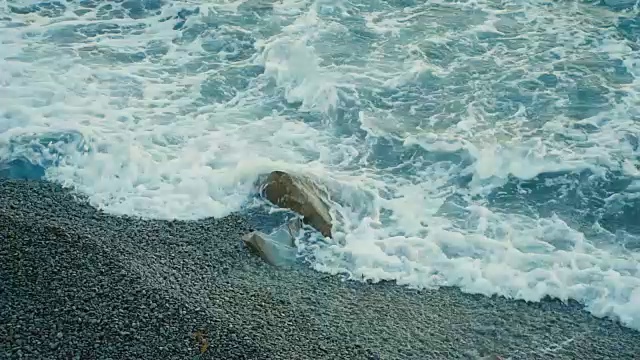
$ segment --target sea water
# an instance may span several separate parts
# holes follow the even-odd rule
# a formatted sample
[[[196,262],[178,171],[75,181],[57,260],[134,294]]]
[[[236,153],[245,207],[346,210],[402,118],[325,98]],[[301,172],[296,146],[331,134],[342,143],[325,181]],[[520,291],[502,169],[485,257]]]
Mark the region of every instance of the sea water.
[[[237,0],[0,1],[0,170],[11,175],[38,174],[88,195],[92,204],[111,213],[166,219],[218,217],[255,206],[255,180],[276,169],[312,177],[330,189],[334,226],[332,239],[300,241],[298,250],[315,269],[360,280],[393,280],[401,286],[426,287],[455,286],[467,292],[540,302],[544,297],[579,300],[594,316],[607,316],[640,331],[640,19],[635,1],[461,0]]]

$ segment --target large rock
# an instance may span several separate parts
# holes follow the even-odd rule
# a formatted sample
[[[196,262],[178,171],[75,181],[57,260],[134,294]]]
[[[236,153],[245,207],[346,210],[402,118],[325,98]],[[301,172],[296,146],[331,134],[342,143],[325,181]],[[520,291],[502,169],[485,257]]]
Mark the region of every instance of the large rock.
[[[264,196],[272,203],[282,208],[287,208],[303,216],[303,222],[311,226],[317,230],[325,237],[331,237],[332,233],[332,220],[329,211],[330,207],[324,199],[328,198],[328,194],[310,179],[298,176],[294,176],[281,171],[273,171],[267,178],[262,188]]]

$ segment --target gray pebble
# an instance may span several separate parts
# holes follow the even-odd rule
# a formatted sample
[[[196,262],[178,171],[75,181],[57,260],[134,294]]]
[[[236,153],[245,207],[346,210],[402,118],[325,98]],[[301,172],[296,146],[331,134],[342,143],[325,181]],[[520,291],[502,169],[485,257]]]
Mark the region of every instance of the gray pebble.
[[[245,248],[239,238],[257,225],[236,214],[220,219],[205,219],[193,222],[144,220],[105,215],[58,185],[40,181],[0,181],[0,359],[256,359],[479,359],[483,358],[542,359],[551,357],[543,349],[556,349],[553,359],[633,359],[640,351],[640,334],[609,320],[594,318],[574,302],[547,301],[532,303],[465,294],[449,288],[432,291],[415,291],[388,282],[372,285],[353,282],[313,271],[303,264],[281,270],[265,264]]]

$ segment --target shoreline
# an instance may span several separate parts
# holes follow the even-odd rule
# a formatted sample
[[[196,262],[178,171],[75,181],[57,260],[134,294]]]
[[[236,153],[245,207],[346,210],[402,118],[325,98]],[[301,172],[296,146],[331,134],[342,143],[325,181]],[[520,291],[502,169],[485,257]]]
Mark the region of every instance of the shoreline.
[[[240,237],[257,225],[237,213],[220,219],[189,221],[146,220],[105,214],[79,200],[72,192],[48,181],[0,180],[0,359],[399,359],[635,359],[640,353],[640,333],[609,319],[599,319],[586,312],[578,302],[543,301],[535,303],[462,293],[459,289],[414,290],[388,282],[370,284],[348,281],[304,267],[279,269],[266,264],[243,245]]]

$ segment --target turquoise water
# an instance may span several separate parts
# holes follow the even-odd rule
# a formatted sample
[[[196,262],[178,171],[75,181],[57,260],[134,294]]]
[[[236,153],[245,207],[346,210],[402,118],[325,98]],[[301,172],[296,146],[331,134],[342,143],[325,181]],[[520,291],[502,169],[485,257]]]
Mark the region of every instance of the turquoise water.
[[[431,287],[456,286],[467,292],[538,301],[546,296],[580,301],[594,316],[609,316],[636,330],[640,329],[640,42],[640,19],[636,8],[614,1],[379,1],[297,0],[267,1],[1,1],[0,10],[0,175],[20,177],[39,176],[68,185],[88,195],[94,205],[112,213],[157,218],[197,219],[262,206],[255,198],[255,180],[273,169],[311,176],[330,189],[335,221],[333,239],[308,239],[300,242],[299,251],[316,270],[375,281],[394,280],[401,286]]]

